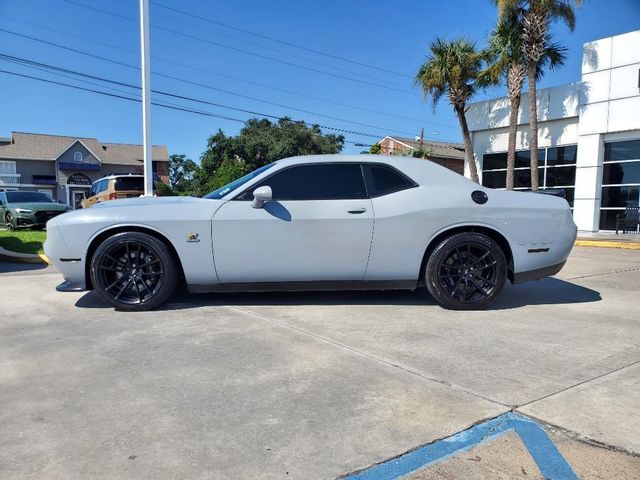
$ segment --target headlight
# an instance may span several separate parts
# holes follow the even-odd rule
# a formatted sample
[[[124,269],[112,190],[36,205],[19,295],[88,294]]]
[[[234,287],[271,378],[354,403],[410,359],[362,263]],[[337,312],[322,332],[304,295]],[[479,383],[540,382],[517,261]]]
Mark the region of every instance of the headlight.
[[[33,213],[33,210],[29,209],[19,208],[17,208],[15,209],[18,214],[28,214]]]

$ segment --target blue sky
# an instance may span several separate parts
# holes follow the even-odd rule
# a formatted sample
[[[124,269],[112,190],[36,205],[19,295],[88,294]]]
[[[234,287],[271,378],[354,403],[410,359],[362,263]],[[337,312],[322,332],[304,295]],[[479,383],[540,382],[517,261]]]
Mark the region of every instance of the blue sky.
[[[428,43],[437,37],[467,36],[482,46],[497,14],[489,0],[314,1],[290,0],[267,2],[256,0],[192,1],[151,0],[152,72],[152,88],[245,110],[292,118],[357,132],[345,134],[347,140],[369,144],[386,135],[416,136],[424,126],[426,138],[459,141],[459,129],[449,106],[443,101],[433,113],[430,104],[424,103],[411,78],[426,55]],[[140,72],[125,65],[139,66],[139,24],[121,17],[138,18],[138,0],[0,0],[0,27],[126,64],[120,65],[0,31],[0,53],[139,86]],[[106,142],[141,143],[140,104],[0,73],[1,104],[0,137],[18,131],[97,137]],[[557,39],[569,48],[569,58],[563,68],[547,74],[541,82],[542,87],[574,81],[580,77],[581,46],[586,41],[640,29],[640,0],[586,0],[578,13],[577,29],[572,34],[561,24],[553,28]],[[167,145],[171,153],[184,153],[196,160],[205,148],[207,137],[219,129],[230,135],[238,132],[242,123],[156,107],[152,110],[153,143]],[[94,80],[61,77],[49,72],[0,61],[0,69],[133,97],[137,92],[125,86],[104,85]],[[242,120],[251,117],[248,113],[154,94],[152,99]],[[171,11],[158,5],[168,6],[251,32],[329,54],[322,55]],[[505,94],[502,88],[478,93],[477,100]],[[362,148],[348,143],[344,152],[359,152]],[[89,5],[117,14],[110,15],[78,5]],[[361,65],[372,65],[399,75]],[[345,62],[331,56],[343,57],[354,62]]]

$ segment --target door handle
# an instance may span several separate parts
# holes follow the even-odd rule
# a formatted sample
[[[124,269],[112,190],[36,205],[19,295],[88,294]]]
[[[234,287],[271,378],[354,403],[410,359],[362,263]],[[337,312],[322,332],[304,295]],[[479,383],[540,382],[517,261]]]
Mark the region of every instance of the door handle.
[[[366,212],[366,208],[360,208],[356,209],[353,209],[348,211],[348,213],[353,214],[361,214]]]

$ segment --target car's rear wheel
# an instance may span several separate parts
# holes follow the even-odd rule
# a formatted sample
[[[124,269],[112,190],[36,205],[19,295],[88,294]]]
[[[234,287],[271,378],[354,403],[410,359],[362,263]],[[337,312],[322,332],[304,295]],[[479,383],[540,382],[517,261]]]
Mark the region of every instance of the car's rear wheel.
[[[165,302],[175,290],[177,279],[176,261],[166,244],[151,235],[139,232],[123,232],[109,238],[99,245],[91,261],[91,280],[98,297],[120,310],[139,311],[155,308]]]
[[[15,228],[14,221],[13,217],[11,213],[7,212],[5,216],[5,225],[7,230],[14,230]]]
[[[427,262],[425,276],[428,291],[441,305],[447,308],[460,310],[467,309],[473,310],[484,308],[493,302],[503,288],[507,275],[507,260],[500,246],[492,239],[484,234],[473,232],[463,232],[451,236],[443,240],[436,246]]]

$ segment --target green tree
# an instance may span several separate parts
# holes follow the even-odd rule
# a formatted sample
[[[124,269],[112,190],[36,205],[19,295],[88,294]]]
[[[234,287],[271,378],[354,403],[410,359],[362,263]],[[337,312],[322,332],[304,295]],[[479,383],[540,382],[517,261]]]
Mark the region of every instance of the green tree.
[[[201,156],[200,168],[195,177],[196,190],[202,195],[212,190],[211,185],[216,184],[218,178],[230,178],[229,182],[249,171],[279,159],[298,155],[319,154],[333,154],[341,152],[345,143],[343,135],[323,134],[319,126],[309,125],[286,118],[273,122],[267,119],[254,118],[247,121],[237,136],[228,136],[220,130],[209,138],[206,151]],[[237,177],[233,178],[229,177],[230,172]]]
[[[532,190],[537,191],[539,187],[538,156],[538,125],[537,102],[537,80],[543,67],[545,53],[552,42],[550,30],[551,22],[560,21],[565,23],[570,31],[574,30],[576,20],[574,6],[582,5],[582,0],[497,0],[499,15],[500,20],[515,17],[520,25],[522,38],[522,47],[527,77],[529,98],[531,167],[531,176]]]
[[[169,180],[172,191],[176,194],[188,194],[193,188],[193,182],[194,176],[198,168],[197,164],[192,160],[181,154],[175,154],[170,156],[169,161]]]
[[[233,159],[225,158],[218,166],[213,176],[208,182],[205,189],[207,192],[215,190],[239,178],[247,173],[247,168],[244,162],[240,158]]]
[[[460,125],[464,141],[465,153],[469,167],[471,178],[475,183],[479,181],[470,134],[466,118],[467,103],[476,91],[475,83],[483,64],[483,53],[477,50],[474,43],[464,38],[448,41],[439,38],[430,44],[430,52],[425,63],[419,68],[414,82],[421,87],[425,97],[431,97],[434,109],[443,95],[447,95],[457,117]]]
[[[371,154],[380,154],[382,150],[380,143],[376,143],[372,145],[371,146],[368,153]]]
[[[509,15],[504,15],[498,22],[490,36],[487,51],[486,49],[488,65],[479,75],[478,84],[484,86],[506,83],[510,106],[506,185],[507,190],[514,190],[514,177],[518,114],[521,101],[522,90],[526,77],[526,60],[523,47],[523,25],[519,21],[517,11],[511,11]],[[538,69],[537,78],[541,76],[546,68],[555,68],[563,64],[566,57],[566,49],[554,43],[549,43],[546,47]],[[499,0],[492,0],[497,4]]]

